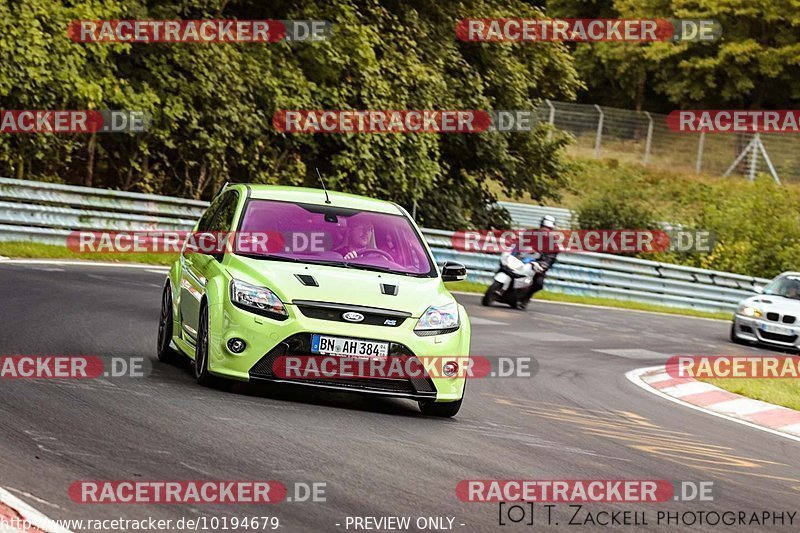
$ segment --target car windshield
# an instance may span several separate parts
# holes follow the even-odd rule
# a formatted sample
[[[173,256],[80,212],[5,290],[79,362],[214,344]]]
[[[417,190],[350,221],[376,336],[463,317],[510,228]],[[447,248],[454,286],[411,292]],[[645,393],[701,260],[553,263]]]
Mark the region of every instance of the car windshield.
[[[404,216],[326,206],[254,199],[247,203],[237,239],[236,253],[258,258],[306,262],[422,276],[433,275],[434,269],[420,238],[408,219]]]
[[[764,294],[783,297],[793,299],[800,299],[800,277],[796,276],[787,276],[775,280],[766,287],[764,291]]]

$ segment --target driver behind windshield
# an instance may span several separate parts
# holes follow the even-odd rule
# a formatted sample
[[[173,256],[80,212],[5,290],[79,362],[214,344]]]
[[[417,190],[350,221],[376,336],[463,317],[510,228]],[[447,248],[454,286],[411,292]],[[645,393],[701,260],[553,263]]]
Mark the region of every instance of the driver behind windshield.
[[[798,291],[798,284],[796,283],[791,283],[787,288],[785,295],[786,298],[794,299],[798,299],[798,295],[800,294]]]
[[[373,242],[374,228],[372,224],[367,222],[356,222],[348,227],[343,241],[334,251],[340,253],[346,261],[359,257],[364,250],[374,246]]]

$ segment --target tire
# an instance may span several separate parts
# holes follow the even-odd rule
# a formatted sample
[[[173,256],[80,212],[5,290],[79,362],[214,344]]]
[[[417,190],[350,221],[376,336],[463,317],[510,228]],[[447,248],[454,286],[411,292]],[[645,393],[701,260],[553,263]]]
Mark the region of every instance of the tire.
[[[453,402],[443,402],[439,403],[429,400],[418,402],[420,410],[424,415],[437,417],[448,418],[455,416],[459,411],[463,401],[463,398]]]
[[[482,299],[482,306],[490,306],[496,300],[497,296],[497,292],[502,286],[501,282],[494,281],[487,290]]]
[[[209,339],[208,308],[204,300],[200,309],[194,368],[194,372],[197,383],[203,386],[217,388],[221,388],[228,384],[226,380],[212,375],[208,369],[208,343]]]
[[[184,357],[170,346],[173,334],[173,327],[174,323],[172,307],[172,294],[170,285],[167,281],[162,294],[157,343],[157,354],[159,361],[171,364],[181,362]]]
[[[530,302],[530,298],[524,298],[522,299],[517,301],[516,304],[516,309],[521,310],[526,310],[529,303]]]

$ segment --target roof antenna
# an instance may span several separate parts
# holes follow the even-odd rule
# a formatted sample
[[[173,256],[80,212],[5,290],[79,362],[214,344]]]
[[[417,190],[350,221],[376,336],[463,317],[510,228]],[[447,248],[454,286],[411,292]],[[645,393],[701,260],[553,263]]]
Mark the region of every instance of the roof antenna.
[[[216,193],[215,197],[220,195],[227,189],[231,182],[229,181],[230,180],[226,181],[220,190]]]
[[[319,180],[321,184],[326,197],[326,204],[331,204],[326,187],[325,186],[324,181],[318,168],[319,167],[315,167]]]

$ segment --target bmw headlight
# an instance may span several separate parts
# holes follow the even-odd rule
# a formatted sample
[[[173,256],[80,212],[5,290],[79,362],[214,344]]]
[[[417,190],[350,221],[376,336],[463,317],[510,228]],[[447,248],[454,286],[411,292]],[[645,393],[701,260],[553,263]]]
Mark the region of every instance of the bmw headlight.
[[[288,313],[282,301],[269,289],[252,285],[239,280],[233,279],[230,284],[230,299],[234,306],[247,311],[279,320],[284,320],[288,317]]]
[[[759,318],[763,316],[763,314],[761,310],[755,307],[747,305],[743,305],[738,309],[737,313],[745,316],[755,318]]]
[[[428,336],[451,332],[457,330],[460,326],[460,321],[457,303],[452,302],[447,304],[436,306],[430,306],[421,317],[414,329],[415,333],[420,336]]]

